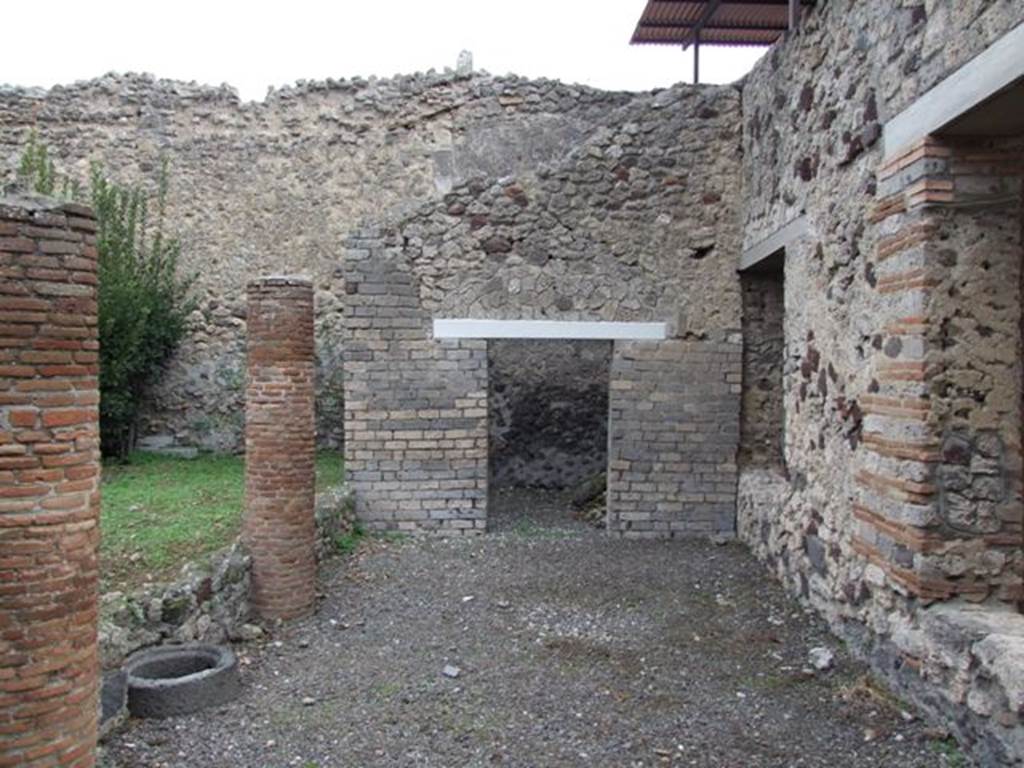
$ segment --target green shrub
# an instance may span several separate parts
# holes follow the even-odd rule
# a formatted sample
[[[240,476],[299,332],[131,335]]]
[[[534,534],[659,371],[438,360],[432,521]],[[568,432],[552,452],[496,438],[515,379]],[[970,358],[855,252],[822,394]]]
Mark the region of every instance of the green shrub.
[[[191,293],[193,278],[179,278],[180,240],[165,234],[165,208],[168,183],[167,163],[163,162],[158,180],[155,211],[151,216],[148,197],[140,186],[124,186],[110,181],[97,163],[91,167],[88,197],[82,195],[79,186],[65,179],[61,183],[63,197],[88,201],[97,217],[98,280],[98,316],[100,351],[100,429],[103,454],[125,458],[134,445],[141,400],[146,386],[151,382],[187,332],[187,318],[196,305]],[[39,194],[53,195],[58,186],[58,175],[47,148],[32,134],[25,149],[19,171],[22,181]]]
[[[351,531],[338,535],[335,540],[336,549],[339,554],[346,555],[350,554],[355,551],[358,546],[360,540],[366,535],[366,531],[360,522],[356,521],[353,525]]]

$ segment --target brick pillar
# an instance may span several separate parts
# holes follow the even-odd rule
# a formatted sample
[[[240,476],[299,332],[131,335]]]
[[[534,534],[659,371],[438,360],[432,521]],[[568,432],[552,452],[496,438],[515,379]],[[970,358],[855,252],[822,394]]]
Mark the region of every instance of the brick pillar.
[[[256,279],[248,284],[248,377],[246,407],[246,512],[242,535],[253,559],[252,601],[255,611],[264,618],[288,620],[308,614],[314,609],[316,566],[314,547],[315,444],[313,295],[311,282],[303,277],[279,276]]]
[[[98,364],[95,223],[89,209],[36,198],[0,198],[0,767],[94,766],[98,711],[97,631],[99,507]]]
[[[721,333],[718,340],[615,341],[610,378],[608,504],[607,531],[612,535],[634,538],[666,538],[705,535],[734,537],[736,528],[736,501],[742,349],[739,333]]]
[[[1022,498],[1020,366],[1021,300],[1020,151],[984,140],[927,138],[893,157],[879,172],[879,200],[871,219],[879,235],[868,269],[874,293],[871,317],[878,325],[872,352],[866,362],[872,375],[869,390],[858,398],[864,413],[863,450],[856,455],[853,549],[883,573],[898,592],[931,601],[959,597],[980,602],[991,597],[1015,603],[1022,595]]]

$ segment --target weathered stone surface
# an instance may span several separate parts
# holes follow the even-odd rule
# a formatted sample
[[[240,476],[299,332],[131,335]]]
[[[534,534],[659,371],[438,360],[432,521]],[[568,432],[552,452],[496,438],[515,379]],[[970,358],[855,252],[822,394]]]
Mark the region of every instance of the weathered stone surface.
[[[163,156],[170,160],[169,220],[179,226],[184,245],[184,269],[198,273],[199,307],[191,319],[194,329],[150,395],[143,433],[167,437],[175,444],[230,451],[241,447],[246,323],[244,283],[255,274],[304,273],[313,280],[316,296],[318,442],[323,446],[340,446],[343,431],[341,318],[346,286],[339,266],[343,240],[365,216],[430,200],[470,178],[524,172],[564,155],[635,96],[512,76],[497,77],[465,70],[456,73],[426,73],[393,78],[311,81],[271,92],[264,103],[241,102],[233,89],[156,79],[147,75],[113,75],[46,90],[0,86],[0,185],[13,179],[24,143],[33,129],[49,146],[60,170],[85,180],[91,161],[99,161],[120,180],[152,182]]]
[[[781,466],[784,438],[783,412],[784,314],[783,277],[781,273],[765,273],[747,272],[742,275],[743,383],[741,430],[741,463],[753,466]]]

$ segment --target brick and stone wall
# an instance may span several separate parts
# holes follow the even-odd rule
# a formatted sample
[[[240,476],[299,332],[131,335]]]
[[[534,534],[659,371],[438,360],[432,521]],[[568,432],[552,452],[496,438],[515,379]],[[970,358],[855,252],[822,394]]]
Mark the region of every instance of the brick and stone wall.
[[[487,342],[433,340],[432,318],[664,321],[672,340],[653,346],[651,388],[644,382],[630,408],[620,401],[622,418],[648,422],[647,404],[658,411],[663,424],[648,424],[653,440],[641,446],[632,432],[622,436],[621,460],[634,461],[625,480],[644,496],[642,505],[622,496],[637,514],[635,531],[663,534],[732,529],[726,520],[734,488],[740,379],[738,252],[738,211],[727,195],[738,175],[738,93],[733,87],[679,87],[637,98],[565,159],[530,174],[492,181],[476,180],[453,188],[442,200],[365,227],[350,239],[343,264],[345,282],[346,462],[360,517],[378,527],[481,531],[486,521],[488,430]],[[703,416],[693,413],[695,399],[680,408],[671,403],[676,378],[696,379],[709,373],[716,377],[706,385],[714,407]],[[706,459],[696,463],[692,502],[652,511],[658,495],[666,505],[702,439]],[[644,367],[647,362],[615,358],[640,352],[616,345],[611,370]]]
[[[489,462],[491,483],[496,486],[538,487],[557,489],[573,487],[607,470],[609,379],[612,345],[607,341],[494,340],[488,343]]]
[[[252,558],[251,594],[253,610],[266,619],[292,619],[312,612],[316,598],[314,388],[313,285],[305,278],[277,276],[255,279],[248,284],[248,368],[246,398],[246,448],[245,511],[243,519],[243,540]]]
[[[312,279],[316,296],[318,434],[321,446],[338,446],[342,438],[342,314],[345,294],[340,259],[343,241],[361,219],[395,207],[410,208],[437,197],[470,178],[529,172],[540,164],[557,159],[602,128],[612,113],[633,100],[634,94],[607,92],[545,80],[433,72],[385,79],[361,78],[302,83],[272,91],[263,103],[241,102],[232,88],[203,86],[136,75],[112,75],[46,90],[0,86],[0,187],[14,176],[23,147],[32,129],[48,144],[59,169],[86,180],[91,161],[100,161],[118,180],[153,182],[163,157],[171,163],[168,218],[183,240],[182,269],[197,273],[198,308],[191,319],[193,329],[151,394],[142,433],[151,445],[191,445],[217,450],[238,449],[242,446],[245,378],[246,282],[257,274],[305,274]]]
[[[98,593],[99,492],[98,371],[95,222],[89,209],[39,198],[0,198],[0,585],[0,766],[94,766],[98,711],[98,666],[96,625]]]
[[[841,0],[808,8],[799,31],[772,49],[746,80],[743,95],[744,243],[753,246],[797,216],[806,215],[808,232],[786,248],[783,387],[786,474],[756,466],[739,478],[739,533],[790,589],[813,605],[891,680],[967,740],[986,764],[999,764],[1022,752],[1011,672],[993,670],[993,645],[1008,652],[1024,635],[1008,606],[1020,594],[1020,260],[1019,143],[982,144],[933,140],[884,159],[880,138],[884,123],[1024,19],[1024,8],[1005,0],[880,4]]]
[[[914,595],[943,598],[962,595],[978,600],[993,596],[1012,603],[1021,599],[1022,554],[1021,439],[1021,395],[1024,373],[1020,357],[1022,305],[1021,181],[1024,176],[1024,142],[928,140],[894,157],[878,171],[880,198],[873,215],[882,233],[875,250],[878,347],[872,357],[870,393],[861,398],[866,413],[863,454],[859,457],[854,515],[859,522],[853,546],[892,580]]]
[[[611,148],[623,151],[615,206],[632,206],[630,195],[640,195],[651,168],[636,165],[636,147],[649,141],[651,111],[638,123],[618,114],[634,103],[650,105],[651,94],[610,93],[550,81],[449,73],[308,83],[271,92],[264,103],[241,103],[229,87],[214,88],[132,75],[112,75],[46,91],[0,86],[0,183],[11,178],[31,129],[49,145],[60,169],[84,179],[90,160],[100,160],[118,179],[151,181],[162,157],[170,160],[169,220],[177,226],[184,242],[183,269],[198,272],[199,307],[190,320],[192,331],[149,396],[141,433],[145,447],[199,446],[219,451],[242,448],[246,311],[242,295],[246,281],[255,273],[304,273],[313,279],[316,298],[318,444],[337,447],[343,438],[342,331],[344,275],[338,264],[342,241],[362,218],[393,208],[408,209],[445,194],[468,179],[520,175],[535,185],[534,172],[608,129],[620,134]],[[516,435],[546,434],[552,418],[563,426],[569,420],[530,404],[536,387],[529,376],[502,375],[501,431],[490,444],[504,456],[499,466],[516,469],[508,482],[571,484],[599,463],[593,450],[600,436],[588,428],[597,390],[606,391],[607,367],[575,366],[556,355],[544,363],[551,379],[572,382],[558,397],[575,401],[579,427],[530,450]],[[736,185],[727,172],[690,179],[659,172],[662,158],[648,153],[645,161],[680,190],[692,183],[686,204],[711,208]],[[699,106],[705,113],[679,135],[693,152],[704,153],[709,129],[717,127],[716,105]],[[710,243],[706,232],[696,232],[695,249],[703,255]],[[575,467],[569,473],[558,470],[563,458]],[[599,294],[587,296],[588,303],[608,300]],[[662,95],[666,115],[674,97]],[[652,221],[651,226],[674,227],[674,223]],[[647,297],[635,296],[630,304],[641,305]]]

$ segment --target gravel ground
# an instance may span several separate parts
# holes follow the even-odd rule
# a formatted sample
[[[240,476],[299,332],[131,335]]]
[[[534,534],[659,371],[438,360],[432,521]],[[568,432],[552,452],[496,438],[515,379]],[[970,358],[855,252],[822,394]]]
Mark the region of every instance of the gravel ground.
[[[571,520],[566,506],[550,495],[520,492],[497,494],[493,533],[473,540],[368,540],[356,556],[333,563],[325,576],[325,598],[317,616],[276,631],[269,641],[242,648],[244,694],[229,707],[166,721],[132,721],[106,744],[103,765],[119,768],[187,767],[326,768],[333,766],[715,766],[733,768],[772,766],[938,766],[963,764],[924,725],[864,683],[864,673],[818,621],[785,596],[741,545],[616,540]],[[820,645],[835,650],[836,668],[816,673],[808,667],[808,650]]]

